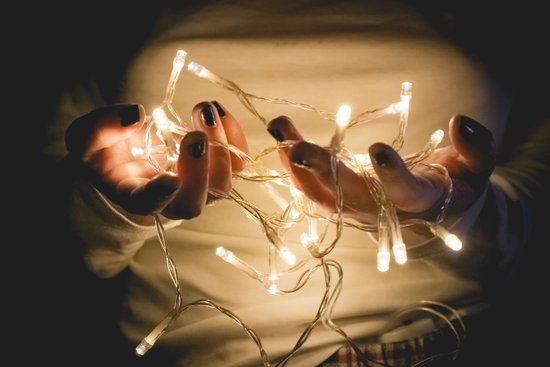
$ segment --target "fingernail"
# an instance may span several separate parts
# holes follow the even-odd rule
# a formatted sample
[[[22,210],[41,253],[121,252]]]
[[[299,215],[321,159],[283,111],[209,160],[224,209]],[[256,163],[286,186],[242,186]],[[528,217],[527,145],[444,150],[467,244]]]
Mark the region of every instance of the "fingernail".
[[[125,127],[137,123],[140,119],[140,110],[139,105],[135,104],[133,104],[124,107],[118,110],[118,112],[120,119],[120,124]]]
[[[267,128],[268,131],[272,136],[274,138],[279,142],[281,142],[285,140],[284,136],[282,135],[280,131],[274,128]]]
[[[312,169],[311,163],[304,159],[299,159],[299,158],[295,160],[291,160],[292,164],[301,168],[308,169]]]
[[[212,101],[211,103],[214,105],[220,117],[224,117],[226,115],[224,110],[221,106],[217,101]]]
[[[490,131],[485,127],[476,121],[470,118],[465,116],[460,116],[460,122],[459,133],[464,139],[481,148],[485,144],[489,144],[492,139],[492,135]]]
[[[379,151],[374,154],[374,158],[377,165],[381,167],[385,167],[389,165],[391,160],[389,154],[386,152],[382,150],[380,151]]]
[[[192,157],[197,159],[203,156],[205,152],[206,145],[204,140],[201,139],[201,140],[189,145],[188,148],[189,153]]]
[[[202,108],[201,112],[201,116],[203,120],[207,126],[212,127],[216,125],[215,117],[212,109],[211,105],[207,104]]]

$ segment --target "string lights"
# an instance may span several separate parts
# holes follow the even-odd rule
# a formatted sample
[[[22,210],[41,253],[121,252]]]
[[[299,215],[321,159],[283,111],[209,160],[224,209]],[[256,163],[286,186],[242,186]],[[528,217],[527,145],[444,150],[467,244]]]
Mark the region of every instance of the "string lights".
[[[423,164],[445,177],[447,192],[434,222],[418,219],[399,220],[395,205],[388,199],[367,155],[350,151],[344,141],[346,130],[387,115],[399,115],[399,130],[391,146],[398,152],[402,147],[408,120],[412,89],[411,82],[402,82],[400,100],[383,108],[362,112],[353,117],[351,107],[347,105],[341,106],[336,113],[321,110],[311,105],[278,98],[261,97],[244,91],[235,83],[219,76],[196,62],[189,62],[187,70],[196,76],[216,84],[232,92],[247,109],[265,125],[268,120],[254,107],[253,102],[283,104],[315,113],[324,119],[335,123],[335,131],[327,149],[331,155],[331,167],[335,190],[335,213],[324,214],[319,211],[316,204],[293,185],[287,172],[281,173],[264,165],[261,158],[281,149],[291,147],[295,141],[286,141],[265,149],[253,157],[228,144],[210,139],[209,144],[226,148],[245,162],[245,167],[235,178],[255,182],[281,208],[281,212],[268,213],[245,199],[234,187],[228,195],[214,191],[209,194],[233,201],[242,208],[246,216],[261,227],[269,245],[268,271],[261,271],[240,258],[230,250],[222,246],[216,248],[215,254],[221,259],[260,283],[273,295],[286,295],[297,291],[303,287],[315,272],[322,270],[325,281],[325,291],[317,313],[302,334],[291,351],[274,365],[283,366],[300,348],[319,321],[325,326],[342,335],[365,364],[386,365],[368,358],[347,335],[344,331],[334,324],[331,315],[342,286],[343,272],[341,266],[334,260],[327,257],[336,245],[345,227],[367,232],[378,243],[377,268],[381,273],[390,270],[391,258],[399,265],[407,263],[407,247],[403,240],[401,228],[416,224],[425,225],[451,249],[458,252],[462,247],[460,240],[441,225],[452,194],[453,184],[445,167],[435,164],[426,165],[423,161],[436,149],[444,135],[442,129],[434,132],[422,150],[403,159],[409,170],[419,164]],[[159,172],[172,171],[177,160],[181,138],[190,130],[172,105],[177,81],[184,66],[187,53],[182,50],[177,50],[163,102],[147,118],[143,147],[132,147],[132,154],[137,158],[147,159]],[[176,291],[174,306],[164,319],[143,339],[136,349],[137,355],[144,355],[155,343],[181,313],[194,306],[213,308],[224,314],[241,327],[258,346],[264,367],[273,365],[263,347],[259,336],[232,312],[205,299],[184,305],[175,263],[170,256],[160,218],[155,215],[158,237],[165,254],[168,269]],[[345,220],[343,214],[344,197],[338,173],[340,164],[344,164],[361,176],[378,209],[378,220],[374,225]],[[432,306],[452,310],[449,306],[428,301],[423,301],[405,310],[422,310],[438,317],[452,326],[455,319],[464,327],[459,315],[454,311],[447,317],[440,311],[431,310]],[[285,237],[290,229],[305,221],[306,231],[300,234],[298,242],[308,251],[309,255],[299,259],[290,246],[285,243]],[[280,288],[279,279],[291,275],[296,277],[295,285],[287,289]],[[457,354],[462,336],[453,326],[453,331],[457,337]],[[289,190],[290,200],[282,196],[278,189]],[[329,232],[334,234],[329,240]]]

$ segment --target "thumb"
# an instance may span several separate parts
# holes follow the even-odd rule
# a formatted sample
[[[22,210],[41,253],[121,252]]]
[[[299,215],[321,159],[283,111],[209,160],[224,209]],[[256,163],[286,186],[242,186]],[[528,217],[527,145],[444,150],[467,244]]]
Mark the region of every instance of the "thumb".
[[[66,132],[65,140],[68,151],[72,154],[86,161],[96,152],[100,150],[111,146],[126,139],[141,127],[145,118],[145,111],[143,106],[139,104],[118,104],[97,109],[92,111],[87,114],[76,119],[69,127]]]
[[[489,174],[493,171],[495,164],[495,149],[493,135],[488,129],[478,122],[466,116],[460,115],[456,115],[451,118],[449,125],[450,139],[453,146],[459,154],[463,157],[464,163],[473,173]]]

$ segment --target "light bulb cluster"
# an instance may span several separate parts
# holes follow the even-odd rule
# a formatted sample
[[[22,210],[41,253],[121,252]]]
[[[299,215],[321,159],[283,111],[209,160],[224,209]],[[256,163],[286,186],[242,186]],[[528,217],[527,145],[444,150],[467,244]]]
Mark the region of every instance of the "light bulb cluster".
[[[347,335],[332,322],[330,315],[341,286],[342,272],[337,262],[326,257],[337,244],[345,226],[364,231],[378,234],[377,269],[381,272],[389,271],[392,257],[396,263],[401,265],[407,263],[407,247],[403,240],[401,228],[413,224],[424,224],[450,248],[458,252],[462,246],[460,240],[441,226],[452,192],[452,182],[445,168],[439,165],[428,166],[446,177],[448,191],[437,218],[433,223],[417,219],[400,222],[394,204],[386,197],[384,189],[373,168],[368,154],[351,152],[344,144],[345,133],[349,129],[387,115],[399,115],[399,131],[391,146],[398,151],[403,145],[412,94],[412,84],[404,81],[401,86],[400,100],[383,108],[362,112],[353,117],[351,107],[344,104],[334,113],[321,110],[311,105],[278,98],[261,97],[244,91],[235,83],[219,76],[196,62],[189,62],[187,69],[192,74],[216,84],[234,93],[244,106],[263,123],[267,124],[267,119],[259,113],[252,102],[263,102],[287,105],[316,113],[322,118],[335,123],[335,131],[327,148],[331,154],[331,165],[336,191],[336,212],[331,214],[324,214],[319,211],[317,205],[293,185],[287,173],[281,173],[264,165],[261,158],[278,150],[293,145],[294,141],[285,141],[263,150],[253,158],[234,146],[210,139],[209,144],[225,147],[243,160],[245,168],[236,178],[255,182],[282,210],[278,213],[268,213],[246,199],[234,188],[227,196],[216,192],[211,194],[233,201],[243,209],[246,216],[261,227],[269,246],[268,270],[261,271],[222,246],[217,247],[216,256],[261,283],[270,294],[279,295],[295,292],[304,286],[315,271],[322,269],[327,284],[322,303],[327,305],[313,320],[310,329],[320,320],[327,326],[345,336],[348,341]],[[134,156],[149,160],[159,171],[171,170],[178,158],[179,141],[189,130],[172,105],[177,80],[184,66],[187,53],[179,49],[173,61],[173,68],[168,83],[164,101],[147,119],[146,133],[143,146],[131,148]],[[339,182],[338,167],[342,162],[362,176],[366,187],[378,206],[378,220],[376,224],[360,224],[345,219],[343,213],[343,193]],[[166,318],[145,338],[136,351],[140,356],[148,350],[186,306],[182,306],[177,276],[172,278],[176,286],[178,301]],[[437,129],[422,150],[403,159],[410,169],[423,162],[437,147],[444,137],[443,131]],[[299,235],[299,242],[311,255],[300,259],[285,240],[288,231],[304,221],[307,229]],[[166,248],[162,226],[156,216],[160,240],[163,245],[171,274],[178,274]],[[297,274],[297,280],[294,288],[282,289],[279,284],[280,278]],[[260,348],[265,367],[269,365],[260,341],[250,329],[245,329]],[[243,326],[242,322],[229,311],[209,303],[207,307],[216,308]],[[331,269],[337,271],[339,278],[335,286],[330,279]],[[280,188],[290,191],[290,201],[281,195]],[[331,225],[335,227],[333,239],[328,239]],[[298,345],[283,361],[287,360],[299,349]]]

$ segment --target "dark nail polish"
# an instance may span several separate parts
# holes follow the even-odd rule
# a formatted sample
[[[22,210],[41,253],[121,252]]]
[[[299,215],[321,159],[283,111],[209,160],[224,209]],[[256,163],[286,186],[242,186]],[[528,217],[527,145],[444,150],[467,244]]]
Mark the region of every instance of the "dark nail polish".
[[[206,148],[205,142],[204,140],[200,140],[188,146],[189,153],[192,157],[197,159],[203,156],[205,152]]]
[[[220,117],[224,117],[226,115],[224,110],[221,106],[217,101],[212,101],[212,103],[215,107]]]
[[[470,142],[477,147],[482,148],[486,145],[491,143],[492,139],[492,135],[489,130],[479,123],[465,116],[461,116],[460,121],[459,134],[466,140]]]
[[[120,109],[119,109],[118,113],[120,118],[120,124],[123,126],[128,126],[137,123],[140,119],[140,110],[138,105],[137,104],[133,104],[133,105],[126,106]]]
[[[269,128],[268,131],[273,137],[274,138],[279,142],[281,142],[285,140],[284,136],[283,136],[279,130],[273,128]]]
[[[386,167],[390,162],[390,157],[384,150],[377,152],[374,154],[374,158],[378,166],[382,167]]]
[[[202,108],[201,113],[201,115],[203,120],[207,126],[211,127],[216,126],[216,123],[214,114],[211,105],[206,105]]]
[[[297,159],[292,161],[293,164],[299,167],[307,169],[311,169],[312,167],[310,163],[307,160],[300,158]]]

